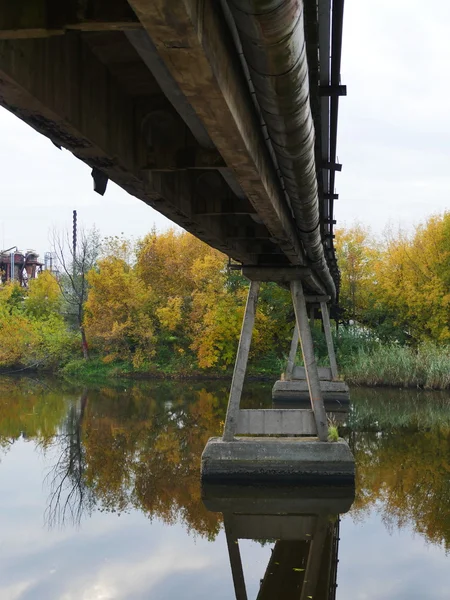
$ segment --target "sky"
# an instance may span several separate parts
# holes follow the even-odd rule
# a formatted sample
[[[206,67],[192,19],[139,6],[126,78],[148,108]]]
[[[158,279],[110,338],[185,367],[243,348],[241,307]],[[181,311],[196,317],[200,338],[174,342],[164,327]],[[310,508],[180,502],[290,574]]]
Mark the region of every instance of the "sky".
[[[370,226],[375,234],[381,234],[387,226],[409,229],[429,216],[447,210],[447,155],[450,148],[450,112],[447,106],[447,75],[450,50],[448,27],[450,20],[450,4],[444,0],[430,0],[424,5],[416,0],[345,0],[343,47],[341,74],[349,95],[341,99],[338,135],[338,159],[343,165],[343,171],[337,174],[336,191],[340,194],[334,210],[339,225],[350,225],[356,221]],[[128,237],[142,237],[155,225],[160,231],[171,226],[170,221],[109,181],[104,198],[93,192],[90,169],[65,150],[60,151],[52,143],[0,107],[0,171],[1,177],[0,250],[16,245],[23,250],[34,248],[41,254],[51,249],[51,230],[70,228],[73,209],[77,209],[79,222],[89,229],[95,223],[103,235],[124,235]]]

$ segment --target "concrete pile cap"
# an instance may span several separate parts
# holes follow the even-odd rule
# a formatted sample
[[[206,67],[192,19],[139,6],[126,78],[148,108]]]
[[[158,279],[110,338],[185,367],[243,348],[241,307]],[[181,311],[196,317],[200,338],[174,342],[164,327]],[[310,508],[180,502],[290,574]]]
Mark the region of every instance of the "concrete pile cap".
[[[236,438],[230,442],[225,442],[220,438],[210,438],[202,455],[202,480],[219,483],[223,481],[274,483],[317,485],[347,485],[353,483],[355,475],[354,458],[346,442],[342,439],[332,443],[302,438],[272,438],[251,437],[247,438]]]

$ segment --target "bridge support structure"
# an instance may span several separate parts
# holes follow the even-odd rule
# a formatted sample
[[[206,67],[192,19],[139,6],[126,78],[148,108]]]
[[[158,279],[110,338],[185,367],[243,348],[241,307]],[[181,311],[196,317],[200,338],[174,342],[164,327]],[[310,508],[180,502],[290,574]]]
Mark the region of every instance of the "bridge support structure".
[[[222,438],[210,438],[202,455],[202,480],[220,482],[230,481],[251,483],[276,482],[311,484],[338,484],[354,482],[354,459],[345,441],[340,439],[336,442],[328,442],[328,426],[319,373],[316,362],[305,297],[301,280],[296,276],[289,281],[296,320],[296,327],[292,347],[300,340],[304,361],[309,403],[309,408],[240,409],[240,405],[255,318],[261,278],[258,271],[251,280],[231,386],[227,411]],[[289,268],[286,272],[292,276],[294,269]]]
[[[324,403],[325,409],[332,412],[339,412],[347,410],[350,398],[349,389],[346,383],[340,380],[338,370],[332,335],[327,302],[330,298],[326,296],[310,296],[305,298],[312,306],[311,314],[314,314],[316,306],[320,306],[321,318],[326,341],[330,367],[318,367],[318,372],[320,387]],[[307,368],[295,365],[298,348],[299,336],[296,322],[294,327],[291,345],[285,372],[281,379],[275,383],[272,392],[273,403],[277,405],[307,404],[310,398],[309,387],[307,381]]]

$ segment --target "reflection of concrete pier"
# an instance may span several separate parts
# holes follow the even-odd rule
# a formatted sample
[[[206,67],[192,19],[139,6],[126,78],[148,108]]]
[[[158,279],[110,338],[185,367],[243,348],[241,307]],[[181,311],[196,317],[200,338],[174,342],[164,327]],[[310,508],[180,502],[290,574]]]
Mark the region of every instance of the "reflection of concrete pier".
[[[208,510],[223,513],[224,523],[235,591],[237,600],[247,600],[244,572],[239,547],[239,539],[248,539],[264,541],[274,540],[274,547],[256,600],[305,600],[312,597],[316,600],[333,600],[335,596],[338,558],[339,514],[349,511],[354,497],[354,486],[332,488],[328,487],[312,488],[259,488],[232,486],[219,486],[203,485],[203,501]]]

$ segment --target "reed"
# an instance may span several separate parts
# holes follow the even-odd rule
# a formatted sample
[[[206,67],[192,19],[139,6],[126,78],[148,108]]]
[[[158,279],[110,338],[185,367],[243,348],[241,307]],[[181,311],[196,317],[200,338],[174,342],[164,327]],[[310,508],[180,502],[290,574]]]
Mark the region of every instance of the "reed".
[[[350,357],[346,356],[341,362],[342,374],[347,382],[354,385],[377,386],[387,386],[405,388],[416,388],[450,390],[450,347],[428,343],[415,348],[395,344],[389,345],[378,344],[372,349],[361,348]]]

